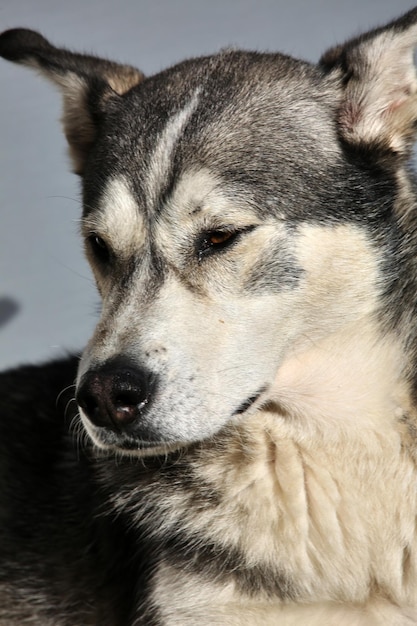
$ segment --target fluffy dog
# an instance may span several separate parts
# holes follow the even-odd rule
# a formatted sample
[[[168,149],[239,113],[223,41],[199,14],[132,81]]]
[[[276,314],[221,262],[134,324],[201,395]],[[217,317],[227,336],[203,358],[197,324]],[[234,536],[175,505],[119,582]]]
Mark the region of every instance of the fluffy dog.
[[[416,192],[408,163],[417,123],[417,84],[412,51],[417,42],[417,8],[396,21],[326,52],[317,66],[282,55],[229,50],[213,56],[189,60],[148,79],[133,68],[56,48],[39,34],[18,28],[0,36],[0,56],[36,69],[61,88],[64,105],[63,122],[75,171],[81,176],[84,202],[81,231],[102,300],[102,313],[95,332],[81,358],[6,373],[1,379],[0,464],[0,624],[5,625],[104,626],[293,626],[404,626],[417,623],[417,513]],[[74,433],[74,418],[88,435],[88,443]]]

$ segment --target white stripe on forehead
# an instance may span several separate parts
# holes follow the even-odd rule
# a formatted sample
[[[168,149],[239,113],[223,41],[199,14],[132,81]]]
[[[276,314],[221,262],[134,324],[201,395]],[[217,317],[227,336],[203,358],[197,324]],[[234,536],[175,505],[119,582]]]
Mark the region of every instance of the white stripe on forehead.
[[[93,212],[87,216],[84,222],[84,227],[106,239],[113,249],[121,254],[130,252],[143,244],[145,239],[145,230],[142,215],[127,180],[122,176],[108,180],[101,196],[99,210]]]
[[[199,102],[200,88],[197,88],[188,102],[180,111],[170,118],[158,139],[151,157],[148,169],[146,173],[147,193],[150,208],[154,207],[165,181],[166,174],[170,171],[170,166],[176,144],[186,125],[196,108]]]

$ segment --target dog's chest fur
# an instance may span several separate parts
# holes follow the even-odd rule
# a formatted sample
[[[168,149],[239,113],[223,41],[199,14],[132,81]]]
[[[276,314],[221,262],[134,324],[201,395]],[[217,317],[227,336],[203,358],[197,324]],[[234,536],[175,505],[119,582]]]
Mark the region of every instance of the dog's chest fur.
[[[164,556],[153,577],[151,598],[164,624],[193,624],[197,618],[201,624],[253,624],[253,615],[257,614],[257,623],[275,624],[278,614],[296,624],[305,624],[306,613],[294,605],[310,604],[319,596],[323,602],[308,613],[310,625],[326,616],[335,624],[370,624],[370,614],[357,622],[353,621],[359,602],[368,607],[380,594],[403,606],[413,606],[416,601],[417,572],[413,556],[416,548],[415,516],[411,513],[417,505],[414,476],[415,466],[398,433],[364,429],[349,444],[344,437],[312,442],[307,435],[294,435],[294,425],[266,414],[229,435],[210,450],[195,450],[195,463],[183,459],[167,460],[166,465],[143,493],[121,495],[116,503],[152,535]],[[175,490],[168,494],[167,486],[175,473]],[[336,607],[343,602],[345,610]]]

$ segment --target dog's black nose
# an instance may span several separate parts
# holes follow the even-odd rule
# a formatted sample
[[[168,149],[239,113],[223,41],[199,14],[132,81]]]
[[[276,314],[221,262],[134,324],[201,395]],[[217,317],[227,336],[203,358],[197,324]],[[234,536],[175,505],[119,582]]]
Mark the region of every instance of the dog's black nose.
[[[119,431],[139,418],[149,405],[155,386],[155,378],[149,371],[135,367],[123,360],[112,359],[100,367],[90,371],[82,377],[76,395],[77,403],[91,422],[97,426],[110,428]]]

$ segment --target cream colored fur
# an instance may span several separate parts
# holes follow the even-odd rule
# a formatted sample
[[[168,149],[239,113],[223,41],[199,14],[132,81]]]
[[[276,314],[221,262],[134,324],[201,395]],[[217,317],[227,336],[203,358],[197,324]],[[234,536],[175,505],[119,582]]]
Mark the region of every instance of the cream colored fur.
[[[276,380],[277,405],[229,429],[219,450],[216,440],[197,454],[195,469],[197,477],[214,488],[222,500],[221,517],[210,511],[196,516],[179,490],[167,496],[162,517],[168,527],[178,517],[204,540],[215,541],[226,547],[241,549],[250,563],[276,569],[278,575],[283,572],[303,588],[298,606],[261,596],[253,600],[240,594],[231,584],[218,586],[161,566],[154,596],[171,626],[196,624],[305,626],[404,626],[417,622],[417,538],[415,512],[417,508],[416,471],[412,453],[408,448],[408,434],[401,418],[409,412],[406,385],[401,381],[400,354],[394,340],[379,341],[371,329],[350,328],[316,344],[302,354],[290,358],[279,371]]]

